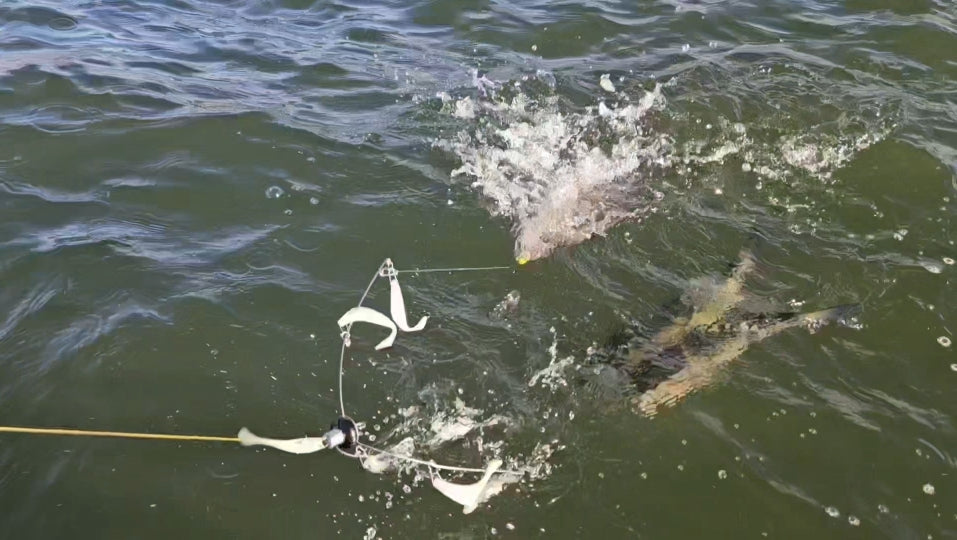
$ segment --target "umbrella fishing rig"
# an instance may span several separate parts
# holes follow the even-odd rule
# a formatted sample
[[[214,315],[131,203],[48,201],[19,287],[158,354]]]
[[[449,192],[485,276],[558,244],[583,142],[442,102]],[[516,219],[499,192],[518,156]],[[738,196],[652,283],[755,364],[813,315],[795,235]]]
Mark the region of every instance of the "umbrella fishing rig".
[[[391,334],[375,346],[376,351],[391,347],[399,330],[406,332],[415,332],[423,330],[429,317],[424,315],[414,326],[409,325],[403,296],[397,275],[402,272],[420,273],[429,272],[446,272],[509,269],[507,267],[416,269],[405,271],[397,270],[388,257],[379,267],[369,283],[356,306],[345,313],[337,322],[342,340],[338,378],[341,416],[320,439],[324,448],[335,448],[344,455],[360,459],[374,454],[383,455],[420,466],[428,467],[433,487],[449,498],[463,506],[463,513],[471,513],[483,499],[485,489],[493,474],[510,474],[520,477],[525,475],[521,471],[501,469],[503,461],[495,458],[483,469],[444,465],[373,447],[359,440],[360,433],[356,422],[345,414],[343,389],[343,375],[346,349],[351,347],[351,330],[354,323],[363,322],[388,328]],[[388,279],[390,284],[390,316],[362,305],[375,282],[379,277]],[[483,473],[482,479],[472,484],[458,484],[446,481],[438,475],[438,470],[475,473]]]

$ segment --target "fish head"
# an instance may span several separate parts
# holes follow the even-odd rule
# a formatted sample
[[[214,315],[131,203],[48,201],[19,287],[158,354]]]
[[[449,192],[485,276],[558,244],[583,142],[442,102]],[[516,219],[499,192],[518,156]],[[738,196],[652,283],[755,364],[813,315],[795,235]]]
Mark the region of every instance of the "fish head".
[[[555,250],[557,246],[542,238],[530,235],[522,235],[517,238],[514,251],[516,260],[519,265],[523,265],[529,262],[547,257]]]
[[[576,245],[591,237],[591,233],[573,228],[564,228],[560,225],[545,221],[537,221],[532,223],[526,223],[523,227],[516,231],[516,236],[514,252],[517,261],[520,265],[550,256],[557,248]]]

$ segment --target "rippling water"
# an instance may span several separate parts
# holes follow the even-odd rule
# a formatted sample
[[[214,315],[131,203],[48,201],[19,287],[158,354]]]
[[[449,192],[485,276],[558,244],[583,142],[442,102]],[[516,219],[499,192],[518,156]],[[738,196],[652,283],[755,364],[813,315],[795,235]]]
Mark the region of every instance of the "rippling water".
[[[296,456],[224,445],[3,435],[0,445],[0,537],[9,538],[325,537],[696,537],[957,538],[957,429],[954,268],[957,183],[957,6],[946,0],[560,2],[415,1],[409,2],[6,0],[0,11],[0,424],[232,436],[242,425],[273,438],[318,434],[337,416],[338,317],[355,304],[373,271],[388,256],[402,269],[511,265],[508,271],[405,274],[402,279],[411,320],[428,312],[431,325],[421,334],[402,334],[391,351],[375,353],[376,329],[356,330],[345,373],[345,405],[378,446],[409,445],[421,458],[478,467],[494,456],[535,470],[468,516],[428,487],[421,470],[373,474],[337,455]],[[860,327],[785,332],[748,349],[713,386],[649,420],[621,406],[622,381],[584,382],[589,354],[627,327],[648,338],[686,312],[701,277],[720,277],[745,246],[753,247],[759,266],[745,286],[767,310],[808,310],[861,302]],[[372,289],[369,304],[387,310],[387,287]]]

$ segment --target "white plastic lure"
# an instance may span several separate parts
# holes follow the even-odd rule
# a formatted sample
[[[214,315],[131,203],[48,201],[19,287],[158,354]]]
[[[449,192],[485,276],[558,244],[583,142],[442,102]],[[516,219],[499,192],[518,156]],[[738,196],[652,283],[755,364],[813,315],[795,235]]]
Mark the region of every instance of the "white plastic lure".
[[[482,478],[478,482],[471,484],[457,484],[444,480],[436,474],[432,479],[432,483],[435,488],[445,496],[463,506],[463,514],[468,514],[475,510],[482,501],[482,496],[491,477],[503,464],[502,460],[496,459],[489,463]]]
[[[425,326],[429,316],[423,316],[414,327],[409,327],[404,300],[401,288],[396,275],[393,271],[388,276],[390,282],[391,296],[390,310],[392,319],[399,328],[405,332],[412,332],[421,331]]]
[[[337,322],[338,326],[343,329],[348,327],[355,322],[363,322],[385,327],[390,329],[390,335],[375,346],[376,351],[386,348],[391,347],[397,334],[397,329],[395,323],[382,313],[367,307],[360,306],[352,308],[343,315]]]
[[[290,453],[297,454],[307,454],[316,452],[326,448],[326,441],[321,437],[307,437],[282,440],[265,438],[257,436],[244,427],[238,432],[238,437],[242,446],[266,446]]]

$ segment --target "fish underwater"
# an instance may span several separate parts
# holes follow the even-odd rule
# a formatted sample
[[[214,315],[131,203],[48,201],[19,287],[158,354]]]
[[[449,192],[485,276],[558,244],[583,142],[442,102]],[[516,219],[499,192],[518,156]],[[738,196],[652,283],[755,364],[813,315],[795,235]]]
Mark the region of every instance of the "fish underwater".
[[[813,333],[831,323],[852,324],[861,310],[860,304],[847,304],[807,313],[785,312],[751,312],[741,307],[748,295],[744,288],[745,277],[755,269],[755,260],[749,252],[742,252],[740,263],[735,266],[727,280],[715,287],[705,288],[706,295],[693,301],[693,313],[688,317],[680,317],[649,339],[643,340],[626,329],[624,344],[594,354],[592,360],[613,367],[628,380],[637,392],[628,399],[634,412],[652,418],[664,407],[673,406],[684,398],[717,382],[730,364],[739,357],[752,345],[792,328],[803,327]]]

